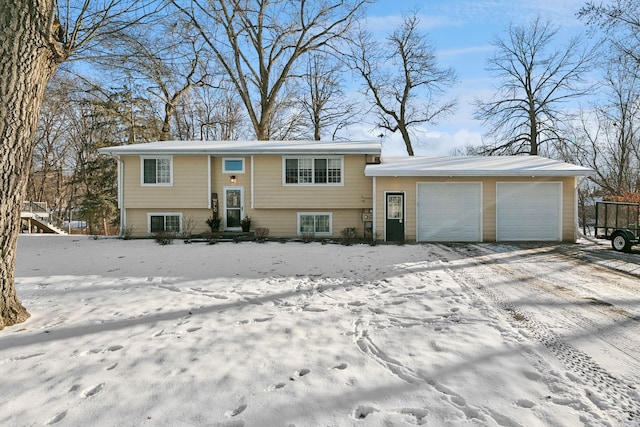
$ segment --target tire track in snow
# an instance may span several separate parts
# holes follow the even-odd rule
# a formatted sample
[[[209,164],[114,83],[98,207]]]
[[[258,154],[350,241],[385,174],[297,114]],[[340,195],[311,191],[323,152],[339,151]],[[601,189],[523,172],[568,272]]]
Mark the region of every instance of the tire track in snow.
[[[506,275],[513,276],[514,269],[526,279],[520,282],[524,285],[534,287],[536,280],[525,268],[512,261],[508,268],[497,263],[486,254],[487,248],[470,244],[468,245],[450,247],[442,245],[443,250],[458,253],[473,267],[468,272],[465,268],[453,270],[449,269],[450,274],[473,286],[511,315],[511,323],[517,323],[517,327],[524,327],[531,337],[548,349],[570,372],[567,377],[579,387],[583,387],[583,395],[577,394],[577,398],[585,397],[604,414],[613,418],[621,425],[633,425],[640,422],[640,395],[634,385],[609,373],[588,355],[568,343],[558,334],[554,332],[546,322],[536,319],[534,315],[523,310],[510,303],[507,297],[494,287],[486,286],[493,281]],[[556,397],[551,399],[556,403],[569,405],[578,410],[586,410],[584,406],[574,401]],[[527,263],[534,263],[529,258]],[[530,252],[527,256],[535,256]],[[470,258],[470,252],[475,256]],[[529,356],[535,356],[530,351]],[[449,262],[445,257],[444,262]]]

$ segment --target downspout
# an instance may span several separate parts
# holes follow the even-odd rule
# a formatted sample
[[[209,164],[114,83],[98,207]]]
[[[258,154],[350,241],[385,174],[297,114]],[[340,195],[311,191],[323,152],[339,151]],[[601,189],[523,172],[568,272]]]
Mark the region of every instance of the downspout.
[[[373,221],[372,228],[372,237],[373,241],[377,241],[377,195],[376,197],[377,191],[377,185],[376,176],[373,176],[373,191],[372,200],[373,206],[372,223]]]
[[[207,196],[208,202],[208,209],[211,210],[212,208],[212,200],[211,196],[212,190],[211,169],[211,155],[207,155],[207,180],[208,192]]]
[[[118,207],[120,210],[120,237],[124,236],[126,228],[126,214],[124,206],[124,193],[123,189],[124,173],[124,167],[123,162],[118,155],[114,156],[117,161],[117,185],[118,197],[117,199]]]
[[[252,211],[254,208],[254,155],[251,155],[250,160],[251,158],[251,163],[250,167],[251,167],[250,183],[251,193],[250,204]]]

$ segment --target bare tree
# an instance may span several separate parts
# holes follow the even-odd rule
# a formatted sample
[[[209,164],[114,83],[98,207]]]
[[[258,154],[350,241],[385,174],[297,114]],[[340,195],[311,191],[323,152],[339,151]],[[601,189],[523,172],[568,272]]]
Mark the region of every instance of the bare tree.
[[[590,93],[592,85],[586,83],[583,76],[593,65],[595,50],[584,45],[579,38],[573,38],[561,49],[554,49],[553,44],[558,35],[558,29],[538,17],[528,26],[510,26],[506,38],[495,38],[496,53],[488,61],[488,69],[499,82],[496,94],[492,100],[476,100],[476,118],[489,125],[487,136],[496,142],[485,148],[485,154],[499,154],[504,153],[537,155],[542,145],[554,141],[561,141],[565,138],[561,123],[566,117],[562,107],[569,101]]]
[[[583,118],[574,143],[576,152],[579,156],[580,163],[595,170],[596,174],[592,179],[602,190],[605,196],[618,196],[623,194],[640,193],[640,64],[629,57],[620,57],[609,62],[603,85],[603,91],[606,96],[605,101],[595,108],[593,113]]]
[[[24,321],[30,316],[16,295],[14,277],[15,258],[20,219],[21,205],[25,195],[36,135],[38,115],[42,104],[47,84],[60,64],[66,61],[74,54],[93,47],[98,40],[138,21],[147,14],[149,5],[147,1],[110,0],[75,2],[58,2],[54,0],[3,0],[0,4],[0,11],[4,24],[0,26],[0,91],[0,150],[0,294],[0,328]]]
[[[344,72],[344,65],[329,55],[323,54],[312,54],[309,59],[304,80],[303,98],[301,103],[310,124],[314,140],[321,140],[323,134],[331,131],[331,139],[335,140],[337,131],[353,123],[355,115],[358,111],[357,104],[346,100],[341,85],[341,77]]]
[[[640,3],[636,0],[612,0],[608,5],[604,5],[600,2],[595,3],[589,0],[585,6],[580,9],[578,16],[586,21],[588,25],[599,27],[604,29],[614,47],[625,55],[630,56],[636,63],[640,63]]]
[[[366,94],[372,96],[378,120],[377,126],[392,132],[400,131],[409,156],[413,156],[414,152],[411,139],[411,131],[418,126],[433,123],[438,119],[452,112],[456,104],[455,100],[439,102],[446,89],[456,83],[456,75],[454,69],[438,67],[433,47],[427,39],[427,35],[419,31],[419,17],[415,11],[412,15],[405,17],[402,23],[387,38],[385,44],[381,44],[367,31],[362,31],[352,45],[352,51],[348,58],[349,64],[364,78]]]
[[[288,104],[281,94],[289,80],[300,76],[300,59],[309,53],[332,45],[344,36],[369,0],[191,0],[187,6],[187,0],[173,0],[174,4],[187,16],[200,33],[224,70],[226,76],[238,92],[258,140],[272,139],[275,134],[291,134],[286,129],[278,131],[272,128],[278,108],[285,108]]]
[[[146,28],[131,28],[115,37],[109,42],[109,49],[112,53],[100,62],[109,69],[117,70],[126,76],[148,86],[147,90],[161,103],[161,122],[162,127],[159,131],[159,140],[171,140],[171,124],[175,117],[176,109],[182,97],[193,88],[210,84],[211,77],[208,51],[204,47],[201,40],[188,24],[181,21],[175,12],[163,15],[156,20],[153,31]]]

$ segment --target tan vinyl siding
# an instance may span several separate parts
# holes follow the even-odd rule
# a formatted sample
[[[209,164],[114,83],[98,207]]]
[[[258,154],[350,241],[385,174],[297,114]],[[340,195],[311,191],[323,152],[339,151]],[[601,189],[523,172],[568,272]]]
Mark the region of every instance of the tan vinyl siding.
[[[362,217],[362,211],[359,209],[341,209],[337,210],[325,209],[310,210],[304,209],[286,209],[270,210],[259,209],[251,212],[252,224],[252,230],[258,227],[264,227],[269,229],[269,235],[273,237],[299,237],[297,231],[297,216],[298,212],[328,213],[332,214],[332,237],[340,237],[342,230],[346,228],[355,228],[357,237],[364,237],[364,231]]]
[[[320,185],[316,184],[308,185],[283,185],[283,156],[256,156],[254,165],[255,171],[255,194],[254,205],[255,209],[270,208],[293,208],[307,210],[328,209],[326,208],[339,209],[350,208],[363,209],[372,207],[372,178],[364,176],[364,170],[366,163],[366,155],[344,155],[343,185]]]
[[[160,208],[164,210],[191,208],[207,208],[209,201],[207,168],[208,156],[173,156],[173,185],[166,186],[141,185],[141,163],[140,156],[125,156],[121,158],[124,166],[123,181],[124,187],[123,202],[125,208]]]
[[[251,156],[233,156],[234,159],[243,159],[244,163],[244,172],[223,172],[223,157],[211,157],[211,179],[212,187],[211,192],[217,194],[221,210],[224,205],[223,200],[225,187],[243,187],[244,191],[245,205],[245,209],[248,209],[251,198],[251,175],[252,167]],[[232,183],[230,177],[235,176],[236,182]]]
[[[206,209],[126,209],[127,228],[133,237],[144,237],[149,236],[148,227],[148,213],[182,213],[183,232],[188,220],[193,224],[192,234],[201,234],[210,230],[205,221],[211,216],[211,211]],[[297,230],[297,212],[311,212],[307,210],[283,209],[281,210],[254,210],[248,212],[252,219],[251,232],[260,227],[268,228],[270,238],[292,238],[299,237]],[[357,237],[364,237],[364,232],[361,209],[345,209],[343,210],[322,210],[312,211],[316,213],[332,213],[332,237],[336,238],[340,237],[342,230],[346,228],[355,228]]]
[[[126,228],[131,231],[132,237],[145,237],[149,235],[148,228],[148,213],[164,213],[171,214],[175,213],[182,214],[182,219],[183,233],[191,223],[192,234],[201,234],[210,230],[206,223],[206,219],[212,215],[210,209],[152,209],[146,208],[144,209],[126,209]]]
[[[376,177],[376,221],[375,225],[376,239],[385,240],[385,192],[404,192],[406,208],[405,213],[405,231],[407,240],[412,241],[416,239],[416,228],[417,224],[416,211],[416,190],[418,182],[482,182],[482,207],[483,211],[482,232],[483,241],[492,242],[496,240],[496,192],[497,182],[562,182],[562,241],[574,242],[576,238],[575,232],[575,177],[489,177],[485,178],[479,177],[460,177],[442,178],[420,177]]]

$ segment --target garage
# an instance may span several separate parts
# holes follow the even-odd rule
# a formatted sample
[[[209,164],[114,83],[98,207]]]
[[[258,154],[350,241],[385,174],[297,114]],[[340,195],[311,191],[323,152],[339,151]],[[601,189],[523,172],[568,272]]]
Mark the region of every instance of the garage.
[[[418,182],[417,187],[417,241],[462,242],[473,242],[482,241],[481,225],[482,221],[482,184],[478,182]]]
[[[496,237],[498,241],[562,241],[562,182],[498,182],[496,192]]]

